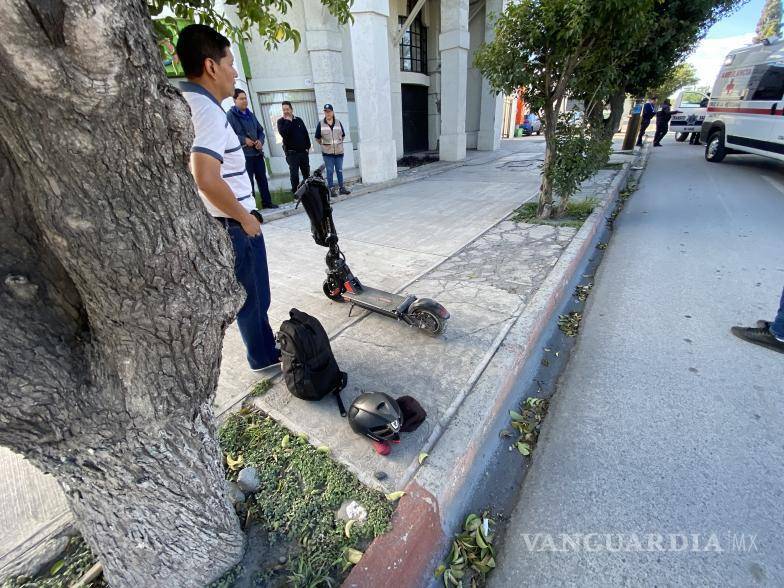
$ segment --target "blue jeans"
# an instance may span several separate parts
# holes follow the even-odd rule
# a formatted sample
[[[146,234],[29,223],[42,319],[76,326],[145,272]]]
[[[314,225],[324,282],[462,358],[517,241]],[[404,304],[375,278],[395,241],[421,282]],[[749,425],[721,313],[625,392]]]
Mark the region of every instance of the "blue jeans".
[[[249,237],[240,226],[232,224],[227,227],[235,253],[235,275],[238,281],[244,288],[247,294],[245,302],[237,315],[237,323],[247,351],[247,356],[251,369],[259,369],[279,361],[279,353],[275,347],[275,341],[272,330],[269,324],[267,314],[271,299],[265,244],[263,236]]]
[[[331,190],[333,186],[333,169],[336,173],[339,187],[343,189],[343,162],[344,156],[343,154],[337,155],[333,155],[323,154],[323,158],[326,166],[326,175],[328,186]]]
[[[252,190],[255,197],[254,175],[258,184],[261,197],[261,203],[257,202],[257,207],[260,208],[270,206],[272,203],[267,181],[265,164],[263,156],[259,155],[260,156],[246,157],[246,169],[250,178]]]
[[[784,340],[784,289],[782,295],[780,302],[780,306],[778,312],[774,321],[770,328],[771,333],[777,338]]]

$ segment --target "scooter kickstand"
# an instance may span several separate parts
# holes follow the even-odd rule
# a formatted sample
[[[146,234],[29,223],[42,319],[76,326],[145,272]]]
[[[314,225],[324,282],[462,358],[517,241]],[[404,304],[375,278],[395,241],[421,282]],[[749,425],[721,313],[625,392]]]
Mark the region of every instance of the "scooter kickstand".
[[[355,306],[354,302],[350,303],[350,308],[348,317],[350,318],[352,315],[353,310]]]

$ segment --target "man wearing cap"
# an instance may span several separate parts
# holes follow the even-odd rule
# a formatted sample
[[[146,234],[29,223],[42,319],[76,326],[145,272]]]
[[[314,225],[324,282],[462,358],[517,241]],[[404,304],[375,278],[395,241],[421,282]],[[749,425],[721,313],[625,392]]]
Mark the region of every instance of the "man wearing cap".
[[[343,169],[344,149],[343,144],[345,136],[345,131],[341,122],[334,117],[333,105],[328,103],[323,106],[324,117],[316,128],[315,137],[316,142],[320,144],[326,169],[326,176],[330,194],[336,196],[333,185],[333,171],[336,172],[339,188],[339,193],[346,195],[351,193],[344,187],[343,176]]]
[[[291,102],[283,100],[282,105],[283,116],[277,122],[278,132],[282,139],[284,153],[289,167],[292,192],[296,192],[299,182],[299,171],[302,173],[303,181],[310,176],[309,157],[309,152],[311,145],[309,134],[305,124],[300,117],[294,116]]]

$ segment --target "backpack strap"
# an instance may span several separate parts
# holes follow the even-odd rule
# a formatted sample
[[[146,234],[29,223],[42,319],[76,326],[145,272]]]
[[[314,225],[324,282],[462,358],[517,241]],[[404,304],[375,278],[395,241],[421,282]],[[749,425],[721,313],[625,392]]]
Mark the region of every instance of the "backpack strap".
[[[346,417],[347,413],[342,400],[340,393],[347,385],[347,373],[340,370],[340,380],[338,384],[332,393],[334,394],[341,416],[342,417]]]

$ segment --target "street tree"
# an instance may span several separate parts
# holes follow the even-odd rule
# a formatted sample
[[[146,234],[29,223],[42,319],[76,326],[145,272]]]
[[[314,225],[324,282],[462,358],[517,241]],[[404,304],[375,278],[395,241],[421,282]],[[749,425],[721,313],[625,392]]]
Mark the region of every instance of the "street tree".
[[[215,438],[211,404],[217,384],[224,331],[245,297],[234,277],[232,249],[227,235],[205,212],[186,164],[193,133],[187,104],[165,76],[150,15],[168,6],[174,14],[229,26],[216,11],[213,0],[79,0],[5,0],[0,3],[0,213],[0,441],[60,481],[81,534],[102,563],[108,583],[114,587],[203,586],[240,560],[245,538],[225,496],[221,457]],[[235,35],[250,35],[254,25],[270,45],[297,37],[282,19],[289,0],[224,0],[237,13]],[[349,17],[347,0],[321,0],[344,23]]]
[[[613,133],[617,131],[622,117],[624,102],[627,95],[642,97],[662,85],[673,70],[704,36],[712,25],[735,10],[748,0],[660,0],[655,3],[646,20],[645,38],[626,53],[615,55],[616,70],[620,75],[613,83],[605,86],[602,99],[597,102],[597,112],[609,107],[611,114],[605,122],[606,132]],[[586,88],[582,93],[594,93],[594,88]]]
[[[756,33],[754,39],[755,44],[763,40],[770,37],[779,36],[781,31],[781,25],[782,11],[781,0],[767,0],[762,10],[761,15],[756,27]]]
[[[655,95],[662,99],[669,97],[681,88],[695,84],[699,81],[699,77],[694,66],[688,63],[681,63],[674,66],[666,76],[663,82],[655,88],[650,89],[647,93],[649,95]]]
[[[506,7],[497,20],[494,40],[478,49],[475,60],[477,66],[495,91],[509,94],[521,86],[525,88],[527,101],[533,110],[542,110],[546,145],[539,196],[538,217],[549,218],[557,211],[553,204],[553,179],[558,157],[558,117],[566,97],[592,85],[599,91],[619,77],[617,70],[621,58],[645,37],[646,18],[653,10],[654,0],[643,0],[631,3],[620,0],[522,0]]]

